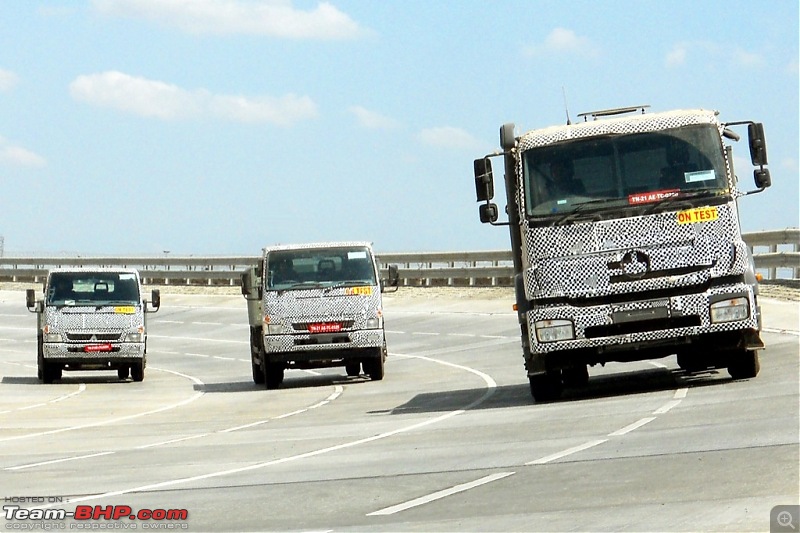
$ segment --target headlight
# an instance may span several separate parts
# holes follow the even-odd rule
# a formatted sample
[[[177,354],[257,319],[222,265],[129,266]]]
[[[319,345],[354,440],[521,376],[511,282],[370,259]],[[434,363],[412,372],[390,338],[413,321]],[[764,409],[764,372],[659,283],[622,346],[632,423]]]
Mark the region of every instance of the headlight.
[[[379,317],[367,318],[365,327],[368,329],[378,329],[382,327],[382,317],[378,316]]]
[[[51,343],[56,342],[61,342],[63,341],[62,337],[60,333],[45,333],[43,336],[43,341]]]
[[[748,299],[744,297],[738,297],[713,303],[710,310],[711,318],[711,323],[720,323],[743,320],[747,319],[750,316]]]
[[[285,326],[281,324],[267,324],[266,328],[267,330],[267,334],[273,335],[280,334],[286,334],[287,330]]]
[[[566,320],[541,320],[534,323],[537,340],[541,343],[554,342],[575,339],[573,322]]]
[[[139,327],[137,331],[128,333],[125,339],[126,342],[143,342],[145,337],[144,332],[144,327]]]

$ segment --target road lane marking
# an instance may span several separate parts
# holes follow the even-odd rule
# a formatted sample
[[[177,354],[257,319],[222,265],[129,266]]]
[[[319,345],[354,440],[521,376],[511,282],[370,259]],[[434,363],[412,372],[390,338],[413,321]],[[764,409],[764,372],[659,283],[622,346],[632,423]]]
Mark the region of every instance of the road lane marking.
[[[69,498],[70,503],[106,498],[127,494],[151,491],[188,483],[210,479],[257,470],[268,467],[302,460],[370,443],[413,431],[444,421],[461,414],[481,404],[494,394],[497,386],[495,381],[488,375],[476,369],[421,355],[414,355],[408,354],[404,357],[417,358],[464,370],[474,374],[482,378],[487,386],[483,395],[463,407],[426,420],[374,435],[307,452],[236,468],[206,473],[194,476],[173,479],[146,485],[102,493],[88,495],[77,498]],[[461,347],[438,350],[432,350],[428,353],[448,353],[472,348],[470,347]],[[56,505],[63,505],[59,503],[42,506],[46,508]],[[404,354],[391,354],[399,357]]]
[[[677,399],[681,399],[686,397],[688,392],[688,387],[684,387],[675,391],[674,398]]]
[[[206,434],[201,434],[184,437],[148,444],[135,447],[134,449],[143,449],[165,445],[190,440],[207,436],[210,433],[204,433]]]
[[[10,471],[22,470],[24,469],[53,464],[83,459],[114,454],[116,452],[110,451],[102,452],[91,454],[53,460],[10,467],[5,468],[5,470]]]
[[[653,412],[654,415],[663,414],[667,412],[681,403],[683,401],[680,399],[676,400],[672,400]]]
[[[487,476],[471,482],[465,483],[405,502],[367,514],[366,516],[382,516],[394,514],[408,509],[429,503],[446,497],[455,494],[469,490],[513,475],[516,472],[502,472]]]
[[[550,455],[544,457],[536,460],[525,463],[527,465],[539,465],[544,464],[593,447],[599,445],[608,441],[608,439],[597,439]]]
[[[0,442],[4,442],[61,433],[88,428],[99,427],[119,422],[138,418],[144,416],[164,412],[187,404],[196,400],[205,394],[202,390],[189,397],[179,402],[162,407],[134,414],[90,423],[71,426],[50,430],[8,437],[0,438]],[[170,373],[190,380],[199,385],[205,385],[202,381],[197,378],[175,371],[151,367],[153,370]]]
[[[762,331],[770,333],[787,334],[787,335],[800,336],[800,331],[786,329],[770,328],[762,328]]]
[[[639,428],[652,421],[656,419],[656,417],[645,417],[625,427],[613,432],[608,434],[608,436],[619,436],[624,435]]]

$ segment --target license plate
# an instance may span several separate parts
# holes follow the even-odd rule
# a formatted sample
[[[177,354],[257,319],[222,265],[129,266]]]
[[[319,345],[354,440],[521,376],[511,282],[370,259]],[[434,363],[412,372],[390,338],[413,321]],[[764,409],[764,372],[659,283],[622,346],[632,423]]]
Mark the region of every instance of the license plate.
[[[324,333],[337,332],[341,331],[341,323],[313,323],[308,325],[309,332],[314,333]]]

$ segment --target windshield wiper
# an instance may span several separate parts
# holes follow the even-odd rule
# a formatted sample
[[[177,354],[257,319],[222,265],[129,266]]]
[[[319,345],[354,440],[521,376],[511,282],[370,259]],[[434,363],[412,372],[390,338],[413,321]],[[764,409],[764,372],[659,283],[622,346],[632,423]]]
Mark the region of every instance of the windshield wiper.
[[[601,198],[573,204],[575,206],[573,210],[565,214],[554,222],[554,225],[558,225],[565,224],[571,220],[578,217],[579,214],[584,214],[588,206],[597,206],[617,201],[620,199],[618,198]]]
[[[654,213],[659,207],[667,204],[706,197],[718,196],[718,190],[708,189],[702,189],[702,190],[683,192],[665,197],[648,206],[644,213],[645,215]]]

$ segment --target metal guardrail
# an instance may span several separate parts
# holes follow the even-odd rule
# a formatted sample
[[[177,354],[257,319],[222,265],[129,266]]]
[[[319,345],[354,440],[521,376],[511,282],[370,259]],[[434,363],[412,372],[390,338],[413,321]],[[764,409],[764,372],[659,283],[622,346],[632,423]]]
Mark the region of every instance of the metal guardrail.
[[[41,282],[49,269],[56,267],[95,266],[120,266],[138,268],[145,284],[156,285],[182,284],[187,285],[239,285],[242,271],[258,263],[260,256],[224,256],[212,257],[167,255],[155,257],[133,257],[129,256],[99,257],[0,257],[0,281]],[[398,264],[401,284],[406,286],[427,285],[489,286],[508,286],[512,284],[513,268],[511,252],[507,250],[495,251],[379,253],[378,258],[382,265]],[[800,279],[800,228],[744,233],[744,239],[753,252],[756,267],[768,279]]]

